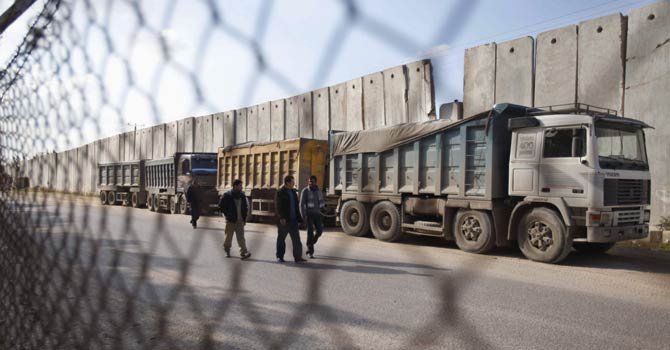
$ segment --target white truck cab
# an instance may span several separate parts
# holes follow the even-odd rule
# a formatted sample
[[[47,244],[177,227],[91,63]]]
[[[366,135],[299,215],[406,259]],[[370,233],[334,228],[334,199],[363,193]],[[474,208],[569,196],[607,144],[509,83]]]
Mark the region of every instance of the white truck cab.
[[[650,174],[645,145],[644,129],[650,127],[642,121],[617,116],[610,111],[583,105],[577,105],[568,112],[555,108],[543,109],[526,117],[509,120],[512,133],[509,174],[509,196],[523,196],[522,204],[543,202],[557,208],[566,224],[575,247],[581,250],[606,250],[616,241],[644,238],[649,234]],[[529,233],[529,241],[533,248],[541,250],[554,242],[547,241],[543,226]]]

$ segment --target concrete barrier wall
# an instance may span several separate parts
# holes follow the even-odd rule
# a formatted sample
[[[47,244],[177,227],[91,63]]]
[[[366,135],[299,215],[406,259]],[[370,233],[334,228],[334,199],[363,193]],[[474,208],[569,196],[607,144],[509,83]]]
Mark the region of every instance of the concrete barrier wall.
[[[233,145],[237,143],[236,136],[236,115],[234,110],[232,110],[224,113],[224,131],[223,129],[224,138],[223,143],[216,144],[213,151],[216,152],[219,147]]]
[[[399,66],[383,71],[383,81],[385,122],[384,125],[394,125],[408,122],[407,109],[407,81],[405,77],[405,66]]]
[[[362,82],[362,78],[358,78],[346,82],[346,130],[361,130],[364,128],[363,123],[363,105]]]
[[[312,95],[313,99],[312,101],[313,109],[313,126],[314,138],[322,140],[328,140],[328,133],[331,128],[330,117],[330,105],[329,88],[323,88],[313,91]]]
[[[362,78],[363,92],[363,114],[365,125],[365,129],[369,129],[379,127],[385,125],[384,98],[384,80],[382,72],[379,72],[367,75]]]
[[[178,134],[178,123],[177,121],[165,124],[165,156],[170,156],[177,152]],[[134,158],[133,160],[138,160],[138,158]]]
[[[656,128],[646,131],[647,147],[652,177],[652,194],[651,203],[652,207],[651,224],[658,224],[661,215],[670,215],[670,163],[669,154],[670,127],[668,121],[670,106],[668,95],[670,88],[670,2],[662,1],[631,11],[628,17],[625,80],[624,115],[642,120]]]
[[[533,72],[534,50],[534,41],[532,37],[525,37],[501,43],[496,46],[496,68],[495,91],[495,103],[501,103],[505,102],[518,104],[528,106],[532,106],[533,102],[533,85],[534,79]]]
[[[247,121],[247,108],[240,108],[235,111],[235,143],[242,143],[247,142],[247,132],[248,128]]]
[[[165,157],[165,124],[161,124],[153,127],[152,133],[153,143],[153,150],[152,148],[153,159],[160,159]]]
[[[258,134],[258,119],[259,115],[258,106],[247,107],[247,140],[252,142],[259,141]]]
[[[297,96],[297,115],[299,131],[299,137],[308,138],[314,138],[314,123],[313,104],[313,100],[312,93],[308,92],[301,95]]]
[[[582,103],[614,110],[619,114],[623,113],[623,100],[626,28],[626,19],[620,14],[615,14],[579,23],[578,44],[578,78],[577,100]]]
[[[534,105],[539,107],[544,106],[575,103],[577,96],[577,58],[578,42],[576,25],[572,25],[539,34],[537,38],[537,45]]]
[[[464,97],[463,101],[464,109],[464,117],[469,117],[487,110],[493,106],[495,99],[496,43],[491,43],[465,50],[464,67]]]
[[[346,98],[346,83],[342,83],[329,87],[329,104],[330,126],[331,130],[336,130],[338,131],[347,130],[346,123],[346,113],[347,109]]]
[[[282,100],[278,100],[270,102],[270,121],[271,129],[270,131],[271,141],[277,141],[285,139],[285,119],[286,115],[285,110],[285,103],[283,99]]]
[[[408,80],[407,107],[408,111],[408,119],[410,122],[427,121],[425,120],[435,119],[436,115],[434,87],[432,73],[432,66],[429,60],[423,60],[421,61],[413,62],[406,65],[406,77]]]
[[[265,102],[267,103],[260,104],[257,109],[258,113],[258,121],[257,130],[256,141],[261,142],[267,142],[271,141],[272,124],[271,119],[271,102]]]

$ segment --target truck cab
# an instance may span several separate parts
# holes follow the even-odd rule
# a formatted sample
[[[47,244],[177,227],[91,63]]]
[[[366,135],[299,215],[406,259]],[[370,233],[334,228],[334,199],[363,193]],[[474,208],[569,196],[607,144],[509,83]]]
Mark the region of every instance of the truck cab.
[[[509,128],[512,133],[512,143],[510,149],[509,180],[508,192],[511,198],[522,198],[513,211],[509,228],[509,239],[517,238],[524,254],[541,255],[555,243],[548,226],[540,220],[529,222],[523,218],[539,205],[559,212],[575,248],[587,251],[604,251],[618,241],[643,238],[647,236],[650,212],[650,175],[645,144],[644,130],[648,125],[641,121],[617,116],[611,111],[583,105],[570,105],[570,111],[565,111],[554,107],[530,112],[525,117],[509,119]],[[527,240],[525,250],[521,240]]]

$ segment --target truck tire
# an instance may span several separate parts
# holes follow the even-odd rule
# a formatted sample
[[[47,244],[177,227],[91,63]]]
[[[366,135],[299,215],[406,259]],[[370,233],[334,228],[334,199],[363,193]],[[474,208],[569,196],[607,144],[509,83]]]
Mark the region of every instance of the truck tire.
[[[601,254],[606,252],[614,246],[615,242],[600,243],[578,242],[573,242],[573,248],[579,252],[587,254]]]
[[[368,211],[364,204],[355,200],[351,200],[344,203],[341,209],[340,216],[340,220],[343,231],[349,235],[354,236],[363,236],[367,234],[370,228]]]
[[[148,206],[149,210],[153,212],[156,211],[156,196],[155,194],[151,194],[148,198]]]
[[[139,193],[135,192],[133,192],[131,196],[131,203],[132,207],[137,208],[139,207]]]
[[[531,210],[522,217],[517,228],[517,237],[518,245],[523,254],[530,260],[547,263],[557,263],[566,258],[572,247],[572,241],[564,224],[561,218],[555,211],[548,208],[538,207]]]
[[[107,201],[109,205],[116,205],[116,193],[113,191],[109,191],[107,194]]]
[[[172,214],[179,214],[181,213],[181,209],[180,196],[177,195],[177,196],[172,197],[170,203],[170,210]]]
[[[390,242],[399,240],[402,236],[400,213],[396,205],[388,201],[383,201],[374,205],[370,215],[370,225],[372,233],[378,240]]]
[[[100,198],[102,206],[107,204],[107,193],[104,191],[100,191]]]
[[[490,215],[486,212],[475,210],[459,210],[456,216],[454,231],[454,235],[457,246],[463,251],[480,254],[486,253],[494,248],[496,239]]]

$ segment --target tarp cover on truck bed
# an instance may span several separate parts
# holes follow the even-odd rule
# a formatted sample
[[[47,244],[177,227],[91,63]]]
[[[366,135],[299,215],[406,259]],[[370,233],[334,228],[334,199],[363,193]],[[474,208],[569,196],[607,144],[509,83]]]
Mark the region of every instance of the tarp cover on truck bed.
[[[349,154],[382,152],[422,137],[473,119],[479,115],[464,120],[456,121],[452,121],[441,119],[424,122],[408,123],[374,129],[337,133],[333,135],[333,156]]]

